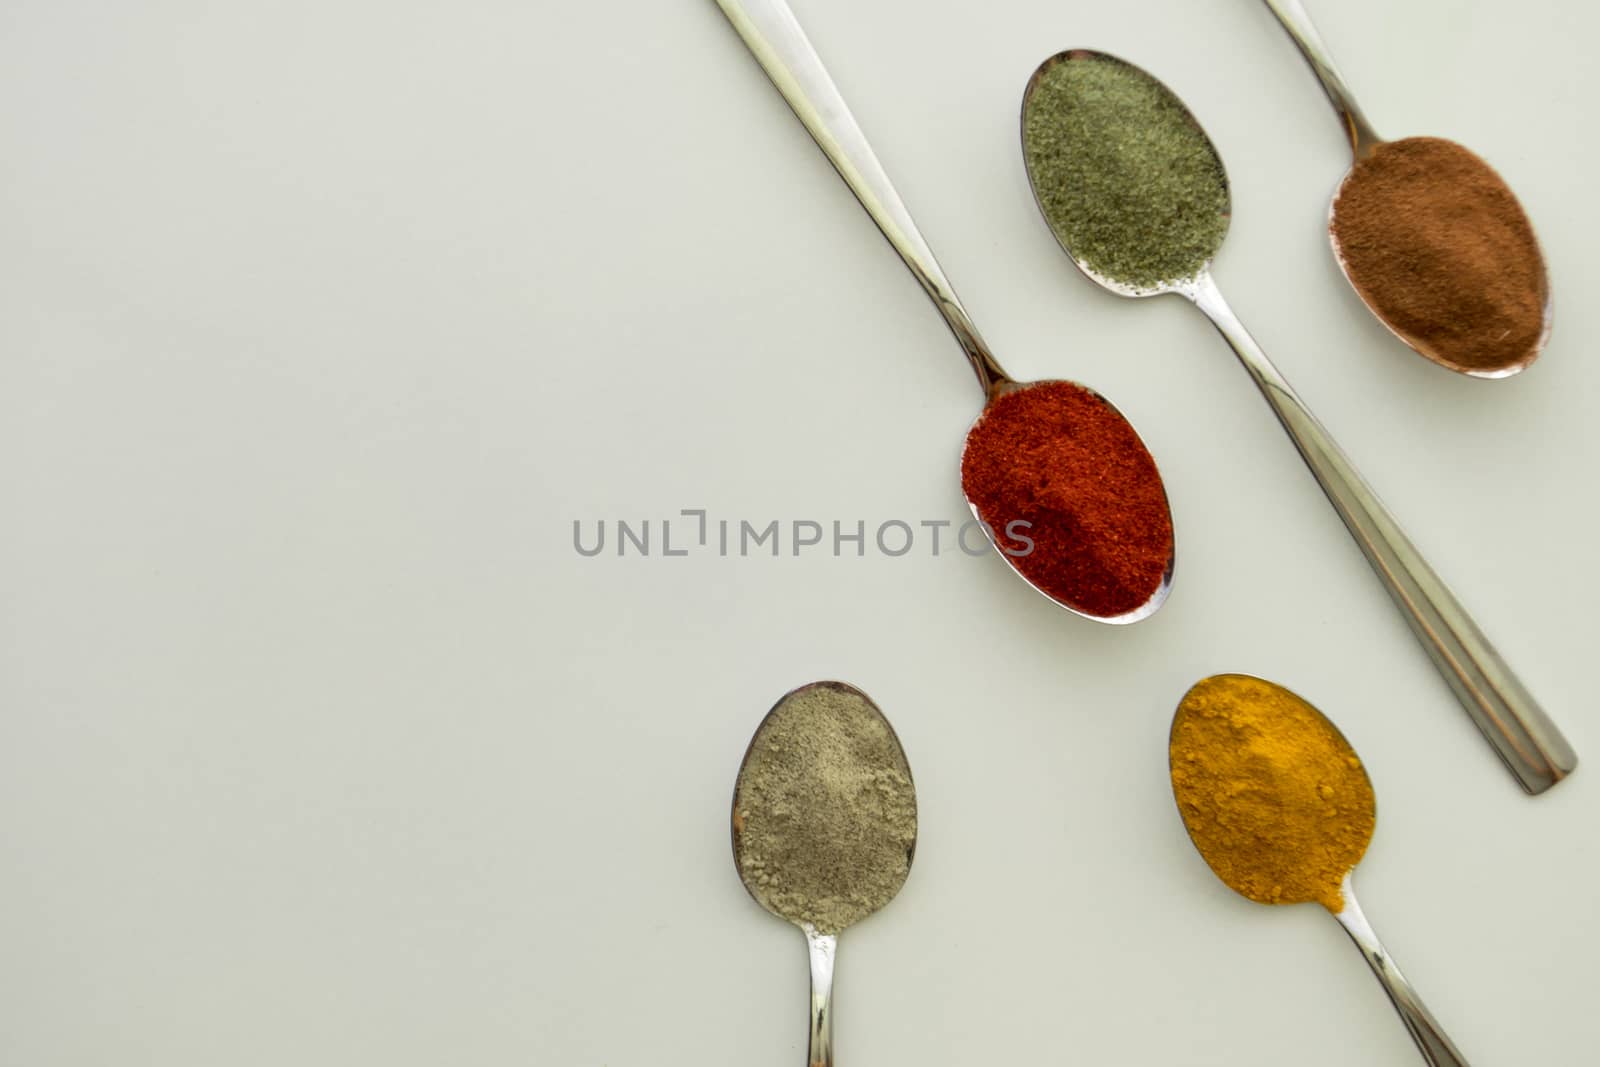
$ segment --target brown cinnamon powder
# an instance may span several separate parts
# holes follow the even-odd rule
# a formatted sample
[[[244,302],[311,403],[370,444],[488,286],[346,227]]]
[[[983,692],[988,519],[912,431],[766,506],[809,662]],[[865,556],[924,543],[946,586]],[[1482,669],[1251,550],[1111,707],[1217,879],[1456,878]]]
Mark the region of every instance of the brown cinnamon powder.
[[[1511,190],[1488,164],[1458,143],[1436,138],[1411,138],[1382,144],[1353,168],[1336,195],[1331,231],[1353,285],[1380,316],[1398,332],[1441,362],[1469,371],[1492,371],[1526,362],[1543,340],[1547,286],[1539,248],[1531,225]]]

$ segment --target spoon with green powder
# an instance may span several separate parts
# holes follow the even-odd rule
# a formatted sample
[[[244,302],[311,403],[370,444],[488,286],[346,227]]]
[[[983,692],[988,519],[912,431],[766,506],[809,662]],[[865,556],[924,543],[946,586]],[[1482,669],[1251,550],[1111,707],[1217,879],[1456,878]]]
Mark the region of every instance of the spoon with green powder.
[[[1232,205],[1224,166],[1209,138],[1179,98],[1147,72],[1120,59],[1093,51],[1073,50],[1046,59],[1028,82],[1022,109],[1022,136],[1026,168],[1039,206],[1064,250],[1084,274],[1114,293],[1132,298],[1176,293],[1206,314],[1239,358],[1413,630],[1476,724],[1526,791],[1541,793],[1573,770],[1577,759],[1569,744],[1409,539],[1322,424],[1316,419],[1228,306],[1210,272],[1227,232]]]
[[[731,819],[734,862],[747,891],[767,911],[801,928],[808,943],[811,975],[809,1067],[832,1067],[832,990],[838,935],[883,907],[898,893],[909,873],[917,838],[916,796],[909,765],[891,725],[865,693],[845,683],[823,680],[785,694],[765,717],[751,741],[736,780]]]
[[[1171,587],[1175,555],[1170,507],[1156,463],[1130,422],[1104,397],[1080,383],[1063,380],[1020,382],[1007,375],[983,340],[811,43],[784,0],[718,0],[719,6],[771,80],[932,301],[967,356],[986,397],[985,408],[969,430],[962,462],[962,490],[971,510],[1008,566],[1038,592],[1085,619],[1123,625],[1149,617],[1165,602]]]
[[[1185,694],[1173,718],[1169,742],[1170,782],[1184,825],[1201,857],[1224,884],[1249,900],[1270,906],[1318,902],[1340,922],[1379,980],[1426,1062],[1435,1067],[1467,1067],[1464,1060],[1379,940],[1353,893],[1353,875],[1373,836],[1376,818],[1375,792],[1361,761],[1342,733],[1314,706],[1282,686],[1249,675],[1227,674],[1203,678]]]

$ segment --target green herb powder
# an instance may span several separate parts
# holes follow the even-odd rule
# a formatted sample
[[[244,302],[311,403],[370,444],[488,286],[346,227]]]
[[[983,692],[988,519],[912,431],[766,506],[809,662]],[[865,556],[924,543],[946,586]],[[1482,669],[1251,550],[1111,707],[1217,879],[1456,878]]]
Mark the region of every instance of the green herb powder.
[[[1220,246],[1229,224],[1226,174],[1208,139],[1176,97],[1142,71],[1113,58],[1071,52],[1045,62],[1036,76],[1024,107],[1024,150],[1031,182],[1048,223],[1071,254],[1105,278],[1142,289],[1195,276]]]
[[[878,910],[896,895],[908,875],[917,829],[915,794],[906,758],[887,721],[863,693],[839,683],[820,683],[791,693],[767,716],[754,737],[739,776],[733,808],[734,849],[740,874],[755,899],[775,915],[824,933],[835,933]]]

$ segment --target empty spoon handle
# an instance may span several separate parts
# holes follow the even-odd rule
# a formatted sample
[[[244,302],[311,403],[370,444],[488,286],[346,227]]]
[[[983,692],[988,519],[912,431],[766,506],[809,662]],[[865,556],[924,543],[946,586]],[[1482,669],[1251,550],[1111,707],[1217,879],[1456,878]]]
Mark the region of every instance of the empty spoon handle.
[[[1010,380],[987,347],[808,38],[784,0],[717,0],[720,7],[786,101],[937,307],[970,360],[986,395]]]
[[[809,951],[811,982],[810,1029],[808,1045],[808,1067],[833,1067],[831,1027],[832,1016],[831,1005],[834,965],[838,936],[821,934],[808,926],[805,930]]]
[[[1468,1067],[1467,1062],[1423,1003],[1414,988],[1388,954],[1355,899],[1347,876],[1344,886],[1345,906],[1336,917],[1357,946],[1380,982],[1426,1062],[1433,1067]]]
[[[1569,744],[1406,535],[1325,428],[1315,418],[1230,309],[1209,274],[1203,274],[1188,295],[1212,321],[1250,373],[1324,491],[1417,636],[1473,720],[1526,791],[1535,795],[1549,788],[1573,770],[1578,760]]]
[[[1355,154],[1359,158],[1380,141],[1358,105],[1332,59],[1329,51],[1300,0],[1265,0],[1316,75],[1345,128]]]

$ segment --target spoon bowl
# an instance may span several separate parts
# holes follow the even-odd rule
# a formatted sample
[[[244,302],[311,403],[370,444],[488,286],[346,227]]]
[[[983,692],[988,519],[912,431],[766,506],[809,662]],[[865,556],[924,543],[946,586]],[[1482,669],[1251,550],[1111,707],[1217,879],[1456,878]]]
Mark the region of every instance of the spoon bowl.
[[[860,689],[839,681],[819,681],[789,691],[770,709],[752,737],[737,775],[730,822],[735,866],[746,889],[766,910],[792,924],[835,935],[880,909],[899,892],[909,874],[916,843],[915,788],[899,737],[876,704]],[[909,838],[888,843],[883,796],[891,791],[909,812],[894,811],[909,827]],[[846,852],[873,835],[885,839],[873,853],[883,866],[868,870],[846,862]],[[825,768],[803,759],[807,747],[838,758],[837,766]],[[750,826],[751,812],[768,807],[781,807],[770,825]],[[860,812],[840,810],[841,803],[863,801]],[[786,799],[774,806],[774,794]]]
[[[1208,274],[1212,260],[1221,248],[1231,223],[1231,188],[1220,156],[1198,120],[1178,96],[1164,84],[1133,64],[1111,54],[1088,49],[1069,49],[1046,59],[1031,75],[1024,90],[1021,114],[1021,132],[1030,188],[1036,204],[1062,250],[1082,274],[1106,290],[1123,297],[1136,299],[1175,294],[1191,297],[1200,280]],[[1146,79],[1203,143],[1215,168],[1220,202],[1216,223],[1208,246],[1202,246],[1193,270],[1151,280],[1117,276],[1092,261],[1092,256],[1079,246],[1074,227],[1084,227],[1084,244],[1092,242],[1093,219],[1079,215],[1070,217],[1052,207],[1053,198],[1059,191],[1046,182],[1030,145],[1030,126],[1036,124],[1044,85],[1068,63],[1108,64]],[[1177,233],[1155,235],[1152,240],[1177,240]]]
[[[1425,319],[1415,327],[1404,321],[1404,311],[1385,308],[1383,299],[1365,284],[1342,243],[1339,210],[1348,194],[1360,195],[1365,160],[1418,146],[1442,146],[1483,185],[1497,187],[1511,197],[1509,188],[1489,164],[1463,146],[1437,138],[1412,137],[1397,141],[1356,141],[1354,165],[1345,173],[1328,204],[1327,230],[1336,265],[1352,289],[1388,332],[1420,355],[1449,370],[1474,378],[1499,379],[1516,375],[1532,364],[1542,353],[1550,338],[1553,324],[1553,301],[1546,262],[1526,215],[1515,205],[1521,223],[1493,242],[1501,252],[1495,275],[1519,269],[1525,273],[1531,270],[1538,303],[1539,324],[1536,332],[1522,337],[1503,353],[1497,352],[1490,363],[1462,361],[1459,349],[1482,347],[1472,339],[1453,338],[1455,345],[1430,340],[1421,327],[1438,324]],[[1491,275],[1470,288],[1486,294],[1494,293],[1497,279]],[[1519,257],[1503,250],[1522,244],[1525,252]],[[1417,195],[1423,194],[1428,186],[1414,181]]]
[[[980,334],[811,43],[784,0],[717,0],[719,6],[770,79],[934,304],[969,360],[985,398],[985,407],[967,437],[968,444],[998,406],[1024,390],[1066,383],[1094,398],[1100,395],[1077,383],[1016,381],[1005,372]],[[1158,471],[1150,460],[1161,526],[1165,528],[1166,557],[1160,567],[1149,567],[1134,595],[1117,600],[1114,609],[1102,613],[1051,590],[1041,577],[1043,560],[1030,554],[1014,555],[997,545],[996,549],[1012,570],[1047,598],[1082,618],[1115,625],[1146,619],[1163,605],[1170,590],[1175,565],[1170,508]],[[1109,526],[1103,543],[1083,546],[1088,556],[1141,535],[1139,515],[1097,516]],[[1119,421],[1130,447],[1148,460],[1150,453],[1126,418],[1102,396],[1103,416]],[[1016,515],[984,515],[964,487],[963,496],[985,530],[1008,527]],[[1082,479],[1091,488],[1118,463],[1119,456],[1100,456],[1095,476]],[[1114,501],[1104,507],[1115,511]]]
[[[1141,571],[1124,580],[1115,559],[1108,559],[1096,550],[1100,537],[1075,538],[1070,544],[1051,543],[1038,553],[1034,536],[1048,536],[1053,523],[1030,524],[1019,540],[1010,536],[1012,523],[994,524],[963,486],[969,510],[1007,566],[1041,596],[1079,616],[1110,625],[1127,625],[1146,619],[1160,609],[1170,594],[1175,566],[1175,548],[1171,541],[1154,592],[1144,593],[1146,577]],[[1058,393],[1067,389],[1092,401],[1109,420],[1102,430],[1124,434],[1121,452],[1149,456],[1131,423],[1106,397],[1079,383],[1059,379],[1018,382],[1007,379],[991,390],[989,402],[969,429],[963,448],[961,465],[964,475],[976,462],[974,443],[987,439],[993,411],[1004,400],[1035,389]],[[1171,530],[1170,506],[1157,474],[1153,488],[1146,480],[1136,480],[1122,497],[1127,509],[1119,528],[1104,539],[1118,544],[1136,538],[1144,529],[1164,524]],[[1035,569],[1036,562],[1071,568],[1078,577],[1076,583],[1087,587],[1091,582],[1102,590],[1102,601],[1127,603],[1125,611],[1093,612],[1052,589],[1052,583]],[[1147,509],[1160,512],[1140,522],[1133,499],[1142,489]],[[1014,456],[1028,451],[1027,441],[1019,441],[1006,451]],[[1026,494],[1037,498],[1043,493],[1027,485]],[[1119,476],[1113,470],[1102,475],[1107,479]],[[1147,498],[1158,493],[1158,505]]]
[[[1528,793],[1541,793],[1572,772],[1578,760],[1570,745],[1411,541],[1325,427],[1318,421],[1227,303],[1210,272],[1231,218],[1231,198],[1221,157],[1191,112],[1169,88],[1130,62],[1080,48],[1049,57],[1029,80],[1022,107],[1023,154],[1037,203],[1066,254],[1096,283],[1122,297],[1179,294],[1206,315],[1239,359],[1423,647],[1499,757]],[[1097,234],[1117,231],[1106,219],[1135,233],[1143,250],[1125,254],[1093,243]],[[1130,109],[1163,126],[1164,139],[1129,128]],[[1114,181],[1081,168],[1083,156],[1114,169],[1137,164]],[[1164,183],[1180,164],[1186,177],[1175,192]],[[1063,205],[1079,209],[1071,219],[1059,216]],[[1183,254],[1168,255],[1162,242],[1172,242]],[[1036,153],[1029,141],[1037,135],[1044,147]]]
[[[1324,714],[1293,692],[1264,679],[1239,673],[1205,677],[1189,689],[1174,712],[1169,738],[1169,766],[1174,797],[1191,841],[1218,879],[1246,899],[1269,905],[1319,903],[1335,914],[1345,905],[1338,889],[1367,851],[1375,828],[1376,802],[1371,780],[1350,742]]]

